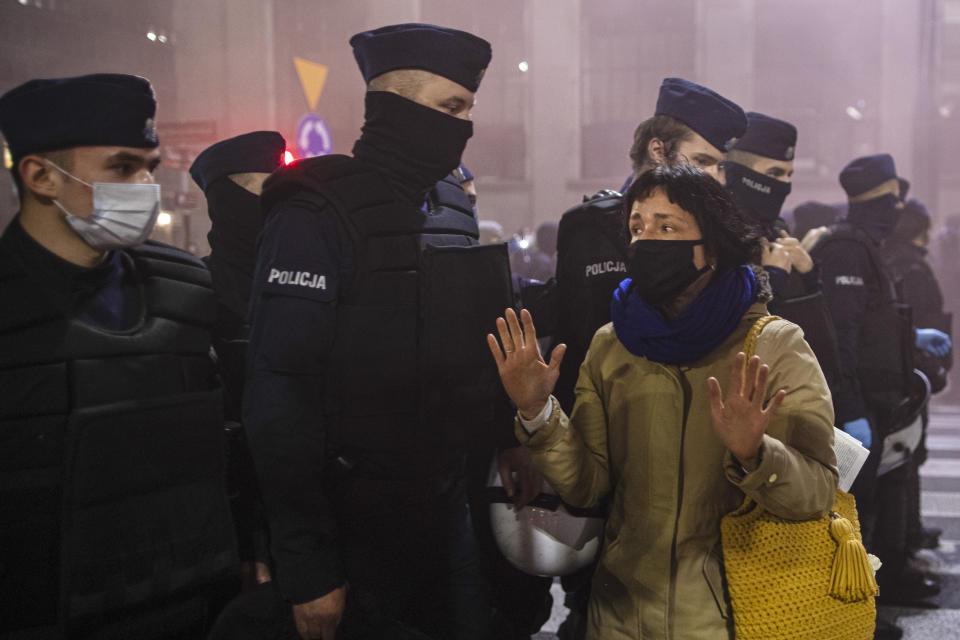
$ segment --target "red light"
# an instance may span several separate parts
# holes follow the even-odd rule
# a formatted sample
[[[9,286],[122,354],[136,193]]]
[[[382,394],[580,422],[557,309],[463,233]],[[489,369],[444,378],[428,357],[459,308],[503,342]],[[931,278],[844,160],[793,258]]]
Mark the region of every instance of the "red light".
[[[296,159],[290,150],[286,150],[283,155],[283,161],[284,165],[289,165],[295,161]]]

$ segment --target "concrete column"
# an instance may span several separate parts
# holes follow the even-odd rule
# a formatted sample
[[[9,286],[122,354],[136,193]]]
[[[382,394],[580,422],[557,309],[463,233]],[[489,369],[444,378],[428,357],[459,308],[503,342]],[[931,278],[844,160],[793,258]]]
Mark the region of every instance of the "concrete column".
[[[697,30],[696,42],[689,44],[696,47],[696,80],[739,104],[748,112],[754,102],[755,0],[697,0],[696,9]]]
[[[421,21],[421,5],[420,0],[391,0],[387,2],[366,2],[366,25],[362,28],[367,29],[377,28],[386,25]]]
[[[559,3],[551,0],[530,0],[528,13],[531,50],[529,63],[530,85],[530,111],[527,132],[528,173],[532,186],[532,206],[525,218],[518,216],[517,222],[535,227],[539,222],[558,219],[560,214],[572,205],[565,187],[567,181],[578,179],[580,174],[580,0]]]
[[[217,137],[222,138],[253,130],[276,127],[274,44],[272,3],[259,0],[232,0],[228,3],[198,3],[187,0],[175,0],[174,18],[176,41],[176,73],[178,88],[177,120],[215,120]]]
[[[920,52],[920,8],[926,3],[913,0],[882,0],[879,7],[882,13],[882,33],[878,36],[883,41],[880,78],[881,85],[880,102],[880,125],[877,151],[889,153],[894,157],[899,174],[914,182],[915,123],[917,116],[917,100],[920,78],[917,69],[921,69]]]

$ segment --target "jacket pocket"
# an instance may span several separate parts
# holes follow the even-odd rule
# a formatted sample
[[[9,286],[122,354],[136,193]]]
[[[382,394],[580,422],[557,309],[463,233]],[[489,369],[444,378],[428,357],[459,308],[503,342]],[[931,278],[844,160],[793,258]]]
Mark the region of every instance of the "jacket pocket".
[[[720,613],[724,619],[729,619],[731,615],[731,609],[725,582],[724,570],[721,551],[719,543],[704,557],[703,571],[704,577],[710,589]]]

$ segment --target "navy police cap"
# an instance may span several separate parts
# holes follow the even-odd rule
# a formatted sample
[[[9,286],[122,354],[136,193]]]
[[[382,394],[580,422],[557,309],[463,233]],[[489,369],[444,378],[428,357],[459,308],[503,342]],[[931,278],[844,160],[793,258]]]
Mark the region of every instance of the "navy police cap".
[[[682,122],[704,138],[709,143],[721,151],[728,151],[743,134],[747,127],[746,117],[742,109],[736,104],[705,87],[680,78],[665,78],[661,84],[655,115],[666,115]]]
[[[402,69],[419,69],[428,71],[452,80],[472,92],[476,92],[484,72],[490,61],[492,53],[490,44],[485,40],[467,32],[428,24],[409,23],[388,26],[354,35],[350,40],[357,61],[366,83],[387,72]]]
[[[270,173],[282,166],[286,143],[282,135],[273,131],[256,131],[220,141],[202,151],[191,166],[189,171],[196,184],[203,190],[218,179],[232,174],[257,172]]]
[[[848,196],[852,198],[861,195],[882,184],[897,177],[894,160],[889,154],[884,153],[858,158],[852,161],[845,166],[839,175],[840,184]]]
[[[150,81],[142,77],[122,74],[94,74],[76,77],[31,80],[5,93],[0,99],[0,127],[15,161],[28,154],[65,149],[81,146],[120,146],[144,148],[154,148],[158,146],[155,122],[156,102]]]
[[[747,123],[746,131],[734,147],[738,150],[748,152],[767,158],[784,161],[793,161],[797,140],[797,128],[791,123],[756,112],[746,113]]]

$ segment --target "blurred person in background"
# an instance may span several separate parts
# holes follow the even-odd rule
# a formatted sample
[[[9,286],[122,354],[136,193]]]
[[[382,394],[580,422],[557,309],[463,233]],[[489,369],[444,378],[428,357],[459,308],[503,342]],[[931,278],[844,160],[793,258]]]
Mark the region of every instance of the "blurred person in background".
[[[937,328],[950,336],[952,315],[944,312],[944,303],[940,285],[927,259],[930,238],[931,218],[925,206],[917,200],[909,200],[905,204],[894,230],[884,244],[883,251],[904,302],[910,306],[915,326]],[[926,432],[929,421],[928,406],[922,408],[923,434],[918,447],[903,468],[890,473],[899,473],[906,486],[904,534],[896,539],[902,540],[900,561],[904,563],[907,555],[923,548],[937,548],[941,530],[923,528],[920,518],[920,488],[918,468],[927,459]],[[915,367],[925,374],[930,383],[933,395],[939,393],[945,388],[953,357],[952,349],[945,355],[935,355],[917,348],[914,353]]]
[[[921,573],[903,571],[903,563],[896,562],[896,532],[902,528],[903,514],[883,507],[902,503],[897,494],[901,483],[880,480],[877,474],[885,436],[904,427],[896,421],[913,379],[913,347],[935,355],[945,355],[950,349],[949,335],[932,328],[916,329],[895,288],[893,277],[879,248],[895,229],[903,206],[894,161],[888,153],[854,159],[840,172],[839,180],[849,198],[848,216],[822,236],[813,249],[813,257],[821,269],[824,292],[836,328],[840,354],[840,378],[832,388],[837,423],[871,451],[851,490],[856,497],[865,547],[885,560],[888,555],[893,562],[880,569],[881,599],[903,601],[896,594],[908,594],[911,601],[938,594],[940,586]]]

